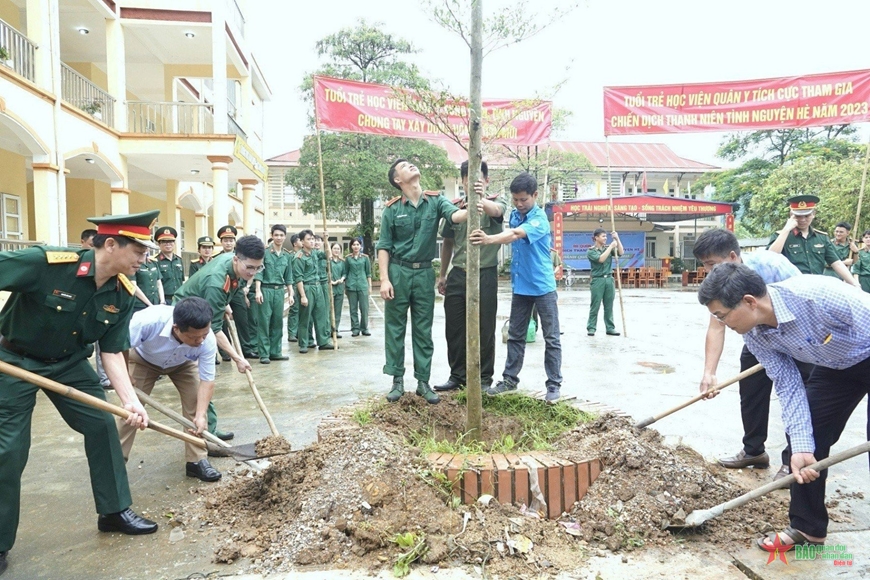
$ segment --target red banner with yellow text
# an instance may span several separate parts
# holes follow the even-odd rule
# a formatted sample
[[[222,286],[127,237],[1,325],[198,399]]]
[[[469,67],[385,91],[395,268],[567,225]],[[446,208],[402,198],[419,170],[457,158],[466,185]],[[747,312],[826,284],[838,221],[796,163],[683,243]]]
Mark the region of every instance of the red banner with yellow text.
[[[468,102],[439,102],[437,111],[424,115],[411,109],[410,104],[423,109],[419,96],[412,92],[387,86],[315,76],[314,81],[315,104],[319,129],[431,140],[451,139],[443,130],[462,139],[469,139],[468,120]],[[535,145],[549,141],[552,119],[551,102],[534,100],[525,101],[483,100],[483,139],[488,142],[509,145]]]
[[[604,135],[622,135],[743,130],[762,130],[846,124],[870,120],[870,70],[767,79],[717,83],[625,87],[604,87]]]

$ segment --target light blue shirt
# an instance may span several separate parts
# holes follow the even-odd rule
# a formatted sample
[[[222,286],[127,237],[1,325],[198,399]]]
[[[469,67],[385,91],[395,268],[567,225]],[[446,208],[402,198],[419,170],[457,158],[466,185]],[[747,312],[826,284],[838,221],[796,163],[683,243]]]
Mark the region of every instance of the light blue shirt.
[[[512,243],[511,275],[514,294],[529,296],[542,296],[556,290],[556,285],[550,253],[551,243],[550,227],[545,211],[536,205],[525,216],[515,209],[510,214],[509,224],[510,228],[522,228],[527,237],[518,239]]]
[[[757,326],[744,335],[746,345],[764,367],[768,376],[772,379],[781,404],[783,421],[790,436],[793,452],[815,452],[810,412],[801,375],[792,358],[824,367],[840,370],[847,369],[870,357],[870,294],[832,277],[817,275],[799,275],[767,287],[778,325],[775,329],[764,324]],[[826,385],[833,390],[838,385]]]
[[[174,307],[169,305],[156,305],[136,312],[132,317],[129,330],[130,334],[130,344],[143,359],[151,364],[164,369],[172,368],[187,362],[198,362],[200,380],[210,382],[215,380],[215,360],[217,351],[216,338],[211,330],[202,344],[198,347],[188,346],[178,341],[172,334]]]
[[[801,274],[800,270],[785,257],[779,253],[766,250],[758,250],[750,253],[741,253],[741,261],[747,266],[760,275],[766,284],[770,284],[779,282]]]

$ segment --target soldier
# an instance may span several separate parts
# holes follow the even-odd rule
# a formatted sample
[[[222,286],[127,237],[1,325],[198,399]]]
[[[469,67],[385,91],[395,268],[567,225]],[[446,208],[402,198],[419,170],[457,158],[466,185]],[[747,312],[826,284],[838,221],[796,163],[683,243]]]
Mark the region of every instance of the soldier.
[[[307,353],[309,348],[314,346],[309,335],[309,323],[312,319],[317,333],[317,341],[320,350],[333,350],[334,346],[327,335],[328,321],[323,315],[324,308],[329,309],[326,300],[330,298],[323,295],[323,288],[320,279],[320,263],[326,260],[325,254],[321,251],[315,249],[315,236],[311,230],[307,229],[299,232],[299,238],[303,244],[303,250],[297,254],[293,263],[293,280],[296,285],[300,302],[298,333],[299,353]]]
[[[241,374],[252,368],[244,356],[236,351],[227,336],[222,332],[225,314],[231,314],[230,304],[233,297],[243,291],[244,283],[253,279],[258,272],[262,271],[265,248],[261,240],[254,236],[243,236],[233,252],[224,252],[214,258],[176,292],[176,301],[189,296],[197,296],[206,300],[212,308],[213,314],[211,327],[215,335],[218,347],[226,353],[231,360],[235,361],[238,370]],[[234,433],[217,431],[217,417],[213,402],[208,405],[208,430],[223,440],[233,439]]]
[[[297,341],[297,337],[299,317],[299,297],[296,288],[295,282],[293,285],[291,305],[288,313],[287,322],[288,342],[292,343]],[[292,234],[290,238],[292,249],[290,252],[291,268],[291,279],[292,273],[293,263],[297,254],[302,250],[302,244],[299,238],[298,234]]]
[[[81,232],[81,249],[89,249],[93,248],[93,237],[97,234],[97,230],[93,229],[86,229]]]
[[[848,269],[853,265],[852,253],[857,254],[859,250],[852,240],[849,239],[849,234],[852,228],[850,224],[846,222],[840,222],[835,226],[834,233],[834,238],[832,241],[834,249],[839,258]],[[838,277],[830,265],[825,265],[824,275],[834,277]]]
[[[423,192],[420,183],[421,173],[415,165],[404,159],[396,159],[388,171],[388,182],[403,194],[388,201],[382,213],[379,240],[377,246],[381,284],[380,293],[385,302],[385,364],[383,372],[393,377],[392,387],[386,398],[390,402],[397,402],[404,392],[405,357],[404,352],[408,313],[409,309],[411,316],[414,375],[417,380],[416,393],[431,404],[438,404],[441,398],[430,388],[431,362],[434,349],[432,335],[435,277],[431,263],[436,251],[437,226],[441,218],[460,224],[467,219],[467,211],[458,208],[437,192]]]
[[[288,360],[288,356],[282,354],[283,314],[285,289],[289,293],[291,306],[294,300],[292,286],[291,254],[283,246],[286,236],[286,227],[280,223],[271,227],[272,242],[265,253],[264,270],[254,278],[255,300],[259,306],[258,341],[260,364],[270,364],[271,360]]]
[[[811,227],[815,214],[815,208],[820,199],[815,195],[800,195],[789,198],[790,216],[783,229],[776,235],[772,236],[768,249],[783,255],[804,274],[823,274],[825,266],[829,265],[837,275],[850,284],[857,286],[856,282],[840,259],[827,234]]]
[[[437,290],[444,296],[445,332],[450,376],[446,382],[434,387],[434,391],[448,391],[464,387],[466,382],[466,282],[467,224],[444,221],[440,231],[443,238],[441,253],[441,267]],[[480,362],[481,384],[484,389],[489,388],[493,382],[495,358],[498,276],[497,272],[499,245],[481,247],[480,258],[480,296],[485,298],[480,300]],[[480,167],[483,180],[479,182],[478,192],[481,196],[481,229],[490,234],[497,234],[503,230],[503,217],[507,207],[505,201],[498,195],[485,197],[484,188],[488,181],[488,166],[484,160]],[[459,168],[464,191],[468,192],[468,161],[464,161]],[[462,210],[467,206],[467,200],[463,197],[452,202]],[[453,266],[448,276],[447,271],[452,261]]]
[[[215,245],[213,239],[209,236],[205,236],[198,238],[198,247],[199,259],[190,263],[188,277],[192,276],[200,269],[212,259],[213,250]]]
[[[351,254],[345,258],[345,267],[346,291],[350,313],[352,337],[356,337],[360,335],[367,336],[372,335],[368,329],[368,305],[371,288],[371,262],[368,256],[361,252],[362,244],[359,238],[355,238],[351,243]]]
[[[345,277],[346,271],[345,262],[342,253],[342,246],[338,243],[334,243],[331,247],[331,283],[335,322],[333,329],[337,338],[342,338],[338,332],[342,313],[345,290]]]
[[[253,320],[250,314],[250,301],[247,296],[247,289],[233,295],[230,305],[241,345],[236,345],[236,349],[247,359],[258,359],[256,340],[256,330],[252,331]],[[226,225],[218,230],[218,237],[222,246],[222,253],[233,253],[236,244],[237,230],[234,226]],[[224,351],[219,343],[223,360],[228,361],[232,358]],[[224,328],[224,333],[229,337],[228,330]]]
[[[603,228],[596,228],[592,234],[593,244],[587,251],[587,258],[590,262],[591,272],[590,292],[591,298],[589,315],[587,323],[587,336],[595,336],[599,311],[602,301],[604,306],[604,318],[606,334],[612,336],[619,336],[614,323],[613,314],[613,305],[615,294],[613,275],[613,252],[620,256],[625,252],[616,231],[612,232],[612,240],[610,244],[606,244],[607,234]]]
[[[323,297],[323,302],[310,311],[309,326],[309,341],[308,348],[312,348],[317,344],[322,342],[318,328],[331,329],[331,320],[329,300],[331,300],[332,294],[328,278],[327,259],[322,261],[318,260],[317,264],[318,272],[318,278],[321,288],[321,294]],[[326,256],[324,248],[324,240],[322,236],[315,234],[315,250],[322,253]],[[320,317],[320,326],[315,325],[315,317]],[[326,342],[331,340],[331,332],[325,337]],[[315,342],[315,332],[318,336]]]
[[[93,249],[74,251],[63,248],[40,246],[0,253],[0,288],[11,293],[0,315],[0,360],[105,400],[104,392],[88,359],[91,343],[100,342],[104,366],[125,409],[129,411],[128,425],[145,429],[149,418],[133,390],[122,353],[129,348],[128,327],[133,310],[134,287],[128,279],[147,258],[148,247],[154,247],[150,230],[159,212],[153,211],[140,214],[90,218],[98,227]],[[115,423],[111,414],[47,390],[45,394],[69,426],[83,435],[100,531],[136,535],[156,532],[157,524],[133,513],[126,470]],[[0,521],[0,574],[7,568],[7,553],[14,544],[19,518],[21,476],[26,464],[30,445],[31,418],[39,388],[9,375],[0,374]]]
[[[863,245],[862,249],[858,252],[856,261],[852,268],[854,274],[858,275],[858,280],[862,289],[866,292],[870,292],[870,230],[864,230],[862,237]]]
[[[161,279],[162,274],[157,262],[153,260],[147,260],[136,272],[135,280],[137,288],[141,291],[142,295],[146,300],[140,299],[135,301],[134,306],[134,313],[151,305],[165,303],[165,297],[164,290]]]
[[[168,226],[164,226],[157,229],[156,239],[160,247],[160,254],[155,258],[151,259],[157,263],[160,270],[161,278],[165,300],[168,302],[172,301],[174,294],[184,281],[183,266],[181,258],[174,253],[177,236],[177,231],[173,228]]]

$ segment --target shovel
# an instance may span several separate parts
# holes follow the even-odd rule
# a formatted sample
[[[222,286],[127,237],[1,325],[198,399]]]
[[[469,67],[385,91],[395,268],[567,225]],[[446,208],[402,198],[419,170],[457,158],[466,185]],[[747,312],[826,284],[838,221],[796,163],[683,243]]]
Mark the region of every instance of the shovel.
[[[131,413],[122,407],[115,405],[66,385],[57,382],[2,361],[0,361],[0,371],[6,374],[28,382],[46,390],[51,391],[106,412],[127,419]],[[202,439],[150,420],[148,428],[184,441],[208,450],[208,444]],[[285,452],[259,456],[231,447],[226,449],[230,456],[239,461],[258,459],[275,455],[282,455],[287,453]]]
[[[647,426],[696,402],[709,396],[710,393],[717,392],[763,369],[762,364],[758,364],[745,370],[739,374],[723,383],[717,384],[714,388],[702,393],[683,403],[658,415],[653,416],[646,419],[635,424],[635,428],[642,428]]]
[[[669,525],[669,529],[685,529],[697,527],[709,520],[717,517],[727,510],[742,506],[755,499],[765,495],[772,491],[790,486],[795,480],[795,476],[791,474],[781,479],[768,483],[739,497],[705,510],[694,510],[687,516],[682,524],[678,523]],[[830,456],[807,467],[819,471],[856,456],[870,451],[870,440],[861,444],[831,456]]]
[[[251,370],[246,370],[245,372],[250,388],[259,407],[266,419],[273,436],[280,436],[276,426],[260,395],[258,390],[254,382]],[[241,353],[242,346],[239,339],[235,322],[232,318],[227,317],[227,321],[230,329],[232,340]]]

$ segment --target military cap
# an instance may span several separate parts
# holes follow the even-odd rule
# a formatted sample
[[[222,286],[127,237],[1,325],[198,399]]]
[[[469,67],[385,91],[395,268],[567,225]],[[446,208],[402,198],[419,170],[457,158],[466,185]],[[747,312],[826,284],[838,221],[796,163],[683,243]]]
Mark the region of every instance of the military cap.
[[[152,240],[151,228],[156,224],[159,210],[126,215],[117,215],[88,218],[88,221],[96,225],[98,235],[123,236],[128,238],[139,244],[155,250],[160,249]]]
[[[155,238],[158,243],[166,241],[175,241],[177,238],[177,230],[170,226],[161,226],[157,228]]]
[[[197,246],[203,246],[212,247],[215,245],[213,239],[209,236],[204,236],[197,239]]]
[[[227,225],[222,227],[218,231],[217,236],[220,240],[227,237],[237,238],[237,230],[233,225]]]
[[[787,199],[792,215],[801,216],[809,215],[814,211],[817,204],[820,200],[819,197],[812,195],[798,195]]]

